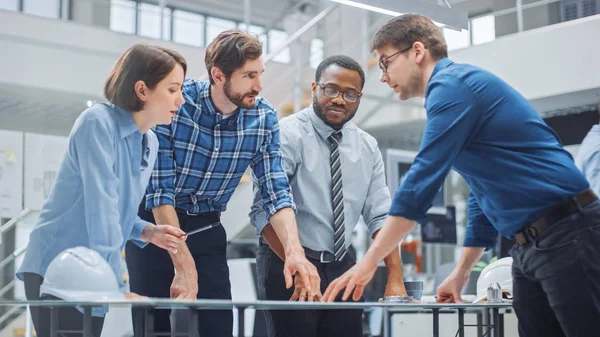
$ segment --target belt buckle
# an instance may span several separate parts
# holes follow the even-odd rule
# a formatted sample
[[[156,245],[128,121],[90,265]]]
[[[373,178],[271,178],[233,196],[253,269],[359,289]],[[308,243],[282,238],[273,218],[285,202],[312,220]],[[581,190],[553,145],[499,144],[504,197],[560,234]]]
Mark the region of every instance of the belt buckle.
[[[321,251],[320,256],[320,262],[323,263],[330,263],[334,261],[328,261],[324,259],[324,258],[326,251]]]
[[[185,210],[187,216],[198,216],[198,214],[191,213],[187,210]]]

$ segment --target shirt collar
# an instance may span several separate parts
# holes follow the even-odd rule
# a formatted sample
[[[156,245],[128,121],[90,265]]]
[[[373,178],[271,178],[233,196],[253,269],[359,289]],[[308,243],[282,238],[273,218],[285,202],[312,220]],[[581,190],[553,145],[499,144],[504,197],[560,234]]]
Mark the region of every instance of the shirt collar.
[[[117,122],[117,126],[119,130],[119,137],[124,138],[136,132],[136,131],[141,133],[138,128],[134,121],[131,113],[125,110],[120,107],[113,104],[112,106],[116,116]]]
[[[337,131],[325,123],[316,113],[312,104],[308,108],[311,121],[315,129],[319,135],[323,140],[327,141],[332,134]],[[351,122],[349,121],[341,128],[342,134],[342,140],[343,138],[344,132],[349,126]]]
[[[447,58],[443,58],[439,60],[434,68],[434,69],[428,82],[428,83],[426,91],[426,96],[428,95],[429,91],[429,84],[430,84],[432,80],[438,72],[453,64],[453,62]]]

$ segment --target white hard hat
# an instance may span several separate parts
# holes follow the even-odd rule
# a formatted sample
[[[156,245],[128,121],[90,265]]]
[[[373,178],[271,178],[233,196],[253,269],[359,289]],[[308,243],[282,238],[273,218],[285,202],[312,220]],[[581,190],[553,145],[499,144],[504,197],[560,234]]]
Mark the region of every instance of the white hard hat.
[[[486,266],[481,272],[477,282],[477,298],[474,303],[487,301],[487,290],[489,286],[497,289],[499,284],[503,297],[512,298],[513,292],[512,267],[513,260],[512,257],[504,257]]]
[[[115,273],[106,261],[95,251],[89,248],[83,247],[76,247],[67,249],[61,253],[50,263],[44,276],[44,280],[40,290],[40,295],[46,294],[51,295],[67,301],[100,301],[121,300],[125,299],[124,294],[120,291]]]

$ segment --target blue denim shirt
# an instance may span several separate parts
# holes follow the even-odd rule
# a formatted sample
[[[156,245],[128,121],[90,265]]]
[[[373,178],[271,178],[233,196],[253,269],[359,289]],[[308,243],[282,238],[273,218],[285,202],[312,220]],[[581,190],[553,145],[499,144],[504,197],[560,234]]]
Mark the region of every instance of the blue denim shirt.
[[[152,131],[142,134],[134,122],[130,113],[110,104],[98,104],[83,112],[75,123],[70,135],[67,150],[63,159],[50,194],[44,205],[36,225],[31,233],[24,260],[16,275],[21,279],[26,272],[44,275],[49,264],[58,254],[68,248],[78,246],[88,247],[95,250],[108,261],[118,279],[120,288],[124,292],[124,285],[121,275],[120,254],[127,239],[131,239],[142,247],[141,232],[149,223],[140,219],[137,215],[139,205],[145,192],[158,151],[158,140]]]
[[[438,62],[427,85],[425,107],[427,111],[427,120],[420,149],[406,179],[396,193],[389,214],[422,222],[451,167],[465,178],[472,190],[468,201],[468,221],[464,245],[489,248],[495,245],[498,232],[504,236],[510,237],[554,206],[587,189],[589,184],[575,165],[572,156],[563,148],[557,135],[542,119],[529,102],[515,90],[495,75],[474,66],[455,63],[445,58]]]

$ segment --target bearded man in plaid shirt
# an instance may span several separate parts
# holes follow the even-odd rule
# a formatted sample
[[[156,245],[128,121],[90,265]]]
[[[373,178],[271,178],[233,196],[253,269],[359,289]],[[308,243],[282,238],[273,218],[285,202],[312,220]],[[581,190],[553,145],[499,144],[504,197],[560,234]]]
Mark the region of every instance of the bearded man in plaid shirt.
[[[276,110],[265,100],[257,96],[262,89],[261,75],[264,70],[261,45],[257,38],[239,30],[235,29],[222,32],[206,49],[205,63],[210,79],[205,81],[186,80],[182,88],[185,102],[175,114],[171,125],[157,126],[155,131],[159,141],[159,155],[150,182],[145,200],[140,207],[139,217],[153,223],[174,225],[187,233],[206,227],[210,229],[190,236],[175,254],[151,246],[141,249],[134,245],[127,244],[126,255],[132,291],[144,296],[181,299],[232,299],[226,253],[226,233],[220,222],[220,217],[247,167],[251,167],[258,180],[266,212],[286,250],[284,276],[288,287],[292,286],[292,276],[296,273],[309,284],[315,296],[319,288],[320,280],[315,267],[306,258],[298,237],[293,203],[287,178],[283,170]],[[200,337],[232,337],[233,316],[231,310],[202,310],[198,323]],[[154,314],[154,332],[167,332],[171,330],[168,310],[157,310]],[[144,325],[143,312],[134,308],[133,313],[135,336],[143,336]]]

